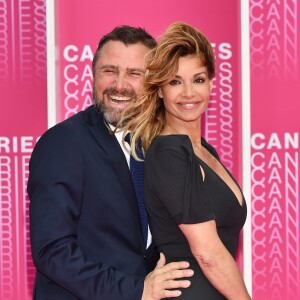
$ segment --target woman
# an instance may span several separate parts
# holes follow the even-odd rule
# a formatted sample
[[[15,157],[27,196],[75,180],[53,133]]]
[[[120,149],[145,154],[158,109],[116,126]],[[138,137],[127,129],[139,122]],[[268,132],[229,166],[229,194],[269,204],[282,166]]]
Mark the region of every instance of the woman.
[[[238,267],[234,259],[237,253],[239,234],[246,218],[246,204],[238,184],[220,161],[215,149],[201,137],[201,119],[208,105],[215,71],[215,63],[213,49],[204,35],[189,25],[182,23],[173,23],[162,36],[157,47],[152,51],[142,94],[131,109],[126,112],[123,119],[124,129],[131,131],[132,153],[137,159],[136,148],[137,142],[140,138],[146,153],[145,164],[145,202],[149,214],[151,231],[158,249],[166,255],[168,261],[188,260],[195,272],[190,288],[184,290],[178,299],[205,299],[209,300],[220,299],[250,299]]]

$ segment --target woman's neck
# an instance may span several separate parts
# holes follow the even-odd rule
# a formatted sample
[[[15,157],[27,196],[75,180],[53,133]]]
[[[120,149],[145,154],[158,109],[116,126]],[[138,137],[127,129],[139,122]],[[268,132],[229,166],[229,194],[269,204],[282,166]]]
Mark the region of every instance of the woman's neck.
[[[200,119],[194,122],[190,122],[180,121],[176,122],[172,120],[167,118],[166,123],[161,133],[162,135],[175,134],[179,134],[188,135],[191,141],[194,146],[201,146],[201,121]]]

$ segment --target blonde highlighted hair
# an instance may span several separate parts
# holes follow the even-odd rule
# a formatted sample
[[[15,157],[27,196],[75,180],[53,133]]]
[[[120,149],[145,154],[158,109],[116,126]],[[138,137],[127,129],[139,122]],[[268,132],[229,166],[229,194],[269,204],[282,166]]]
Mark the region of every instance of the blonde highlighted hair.
[[[198,56],[203,65],[207,67],[208,76],[211,80],[215,74],[215,59],[213,49],[210,43],[202,33],[193,27],[185,23],[177,22],[170,25],[165,32],[160,38],[156,47],[148,53],[149,64],[146,71],[144,84],[139,97],[132,105],[125,110],[119,123],[118,127],[131,132],[131,144],[132,154],[136,159],[141,160],[137,157],[136,150],[137,141],[141,139],[144,151],[147,151],[152,141],[162,130],[165,124],[165,110],[163,101],[158,95],[159,88],[167,83],[174,78],[178,70],[178,62],[180,57],[191,55]]]

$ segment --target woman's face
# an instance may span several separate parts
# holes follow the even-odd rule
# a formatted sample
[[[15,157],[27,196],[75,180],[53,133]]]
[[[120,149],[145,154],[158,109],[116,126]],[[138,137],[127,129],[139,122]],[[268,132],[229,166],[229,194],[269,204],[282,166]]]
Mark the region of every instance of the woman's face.
[[[189,55],[179,58],[177,74],[165,85],[159,89],[159,97],[163,98],[164,104],[166,111],[166,119],[173,122],[180,121],[190,122],[193,121],[199,121],[201,116],[207,107],[209,102],[210,94],[212,87],[212,80],[208,79],[207,67],[203,66],[200,58],[193,55]]]

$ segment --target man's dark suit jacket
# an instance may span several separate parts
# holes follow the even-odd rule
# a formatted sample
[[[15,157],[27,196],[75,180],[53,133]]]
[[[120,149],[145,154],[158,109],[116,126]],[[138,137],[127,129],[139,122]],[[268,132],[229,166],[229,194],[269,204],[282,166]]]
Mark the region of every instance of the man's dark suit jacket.
[[[116,138],[110,134],[102,119],[93,106],[48,130],[39,140],[33,152],[30,162],[30,173],[28,185],[28,192],[30,199],[30,234],[33,260],[37,269],[33,299],[64,300],[79,299],[96,300],[141,299],[144,278],[147,272],[152,269],[156,262],[157,255],[152,247],[145,253],[137,203],[129,169],[123,152]]]

